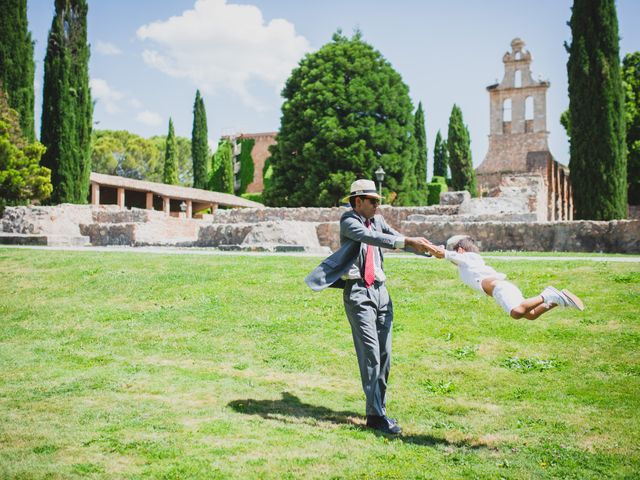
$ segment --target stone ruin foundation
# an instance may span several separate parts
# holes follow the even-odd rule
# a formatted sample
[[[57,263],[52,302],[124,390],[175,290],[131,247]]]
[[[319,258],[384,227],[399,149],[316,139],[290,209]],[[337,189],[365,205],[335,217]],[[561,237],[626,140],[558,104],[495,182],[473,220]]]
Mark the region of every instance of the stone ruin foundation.
[[[209,219],[191,219],[168,217],[161,212],[139,209],[123,209],[116,206],[100,206],[63,204],[58,206],[8,207],[0,221],[0,243],[8,244],[122,246],[159,246],[216,248],[224,250],[282,252],[291,251],[326,254],[339,248],[339,219],[347,208],[277,208],[217,210]],[[640,253],[640,220],[600,221],[539,221],[540,200],[532,183],[519,178],[517,182],[506,183],[503,188],[519,192],[503,197],[472,199],[467,192],[449,192],[442,195],[440,205],[425,207],[402,207],[380,206],[380,212],[390,225],[409,236],[425,236],[435,243],[444,243],[449,236],[462,233],[470,234],[479,241],[483,250],[554,251]]]

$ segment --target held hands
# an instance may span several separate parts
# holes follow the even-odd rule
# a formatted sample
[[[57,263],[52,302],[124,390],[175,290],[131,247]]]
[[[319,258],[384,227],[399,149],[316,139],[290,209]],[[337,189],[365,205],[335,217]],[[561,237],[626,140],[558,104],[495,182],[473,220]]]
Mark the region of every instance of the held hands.
[[[434,245],[427,239],[423,237],[405,237],[405,245],[410,247],[418,253],[427,253],[438,258],[444,258],[444,247]]]
[[[426,238],[422,237],[405,237],[405,246],[410,247],[418,253],[424,253],[428,252],[428,248],[432,245]]]
[[[445,254],[445,250],[443,246],[437,246],[433,244],[430,243],[428,247],[427,248],[427,252],[433,256],[440,259],[444,258]]]

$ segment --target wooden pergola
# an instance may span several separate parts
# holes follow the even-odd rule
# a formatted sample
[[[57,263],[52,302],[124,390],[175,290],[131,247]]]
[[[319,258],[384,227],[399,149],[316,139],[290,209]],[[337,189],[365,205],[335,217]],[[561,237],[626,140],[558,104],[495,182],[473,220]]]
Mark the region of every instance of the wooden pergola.
[[[208,209],[212,212],[220,206],[235,208],[264,208],[262,204],[229,194],[173,185],[144,181],[123,177],[103,174],[92,172],[90,176],[91,188],[91,204],[95,205],[106,204],[115,204],[123,208],[140,208],[163,211],[167,215],[180,216],[183,212],[187,218],[191,218],[199,212]]]

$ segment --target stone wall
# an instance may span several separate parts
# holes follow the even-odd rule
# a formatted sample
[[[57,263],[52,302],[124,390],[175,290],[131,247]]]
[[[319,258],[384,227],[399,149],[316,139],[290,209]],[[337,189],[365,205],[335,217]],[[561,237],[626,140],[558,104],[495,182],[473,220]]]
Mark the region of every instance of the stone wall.
[[[442,222],[438,223],[404,222],[403,233],[409,236],[425,236],[435,243],[444,244],[450,236],[458,234],[468,234],[478,241],[483,251],[511,250],[520,251],[562,251],[618,253],[640,253],[640,220],[621,220],[608,222],[592,221],[522,223],[500,222]]]
[[[320,223],[329,222],[338,222],[343,213],[348,211],[351,207],[316,208],[301,207],[297,208],[229,209],[225,210],[218,209],[211,217],[211,223],[253,223],[269,221],[291,221]],[[420,207],[393,207],[384,205],[379,207],[379,211],[390,225],[397,229],[410,215],[418,214],[429,215],[455,215],[459,209],[459,205],[439,205]]]
[[[47,244],[75,244],[82,235],[89,239],[92,245],[118,245],[141,246],[148,245],[214,247],[220,248],[234,246],[241,249],[278,251],[278,247],[294,247],[299,250],[322,253],[339,248],[339,219],[346,208],[255,209],[218,211],[210,220],[202,220],[168,217],[159,212],[139,209],[123,210],[116,206],[60,205],[53,207],[8,207],[0,223],[9,243],[22,243],[25,239],[20,235],[33,235],[33,240],[41,243],[43,234],[49,239]],[[585,221],[563,222],[533,222],[514,214],[479,213],[447,214],[458,211],[459,205],[444,205],[436,207],[398,208],[383,206],[381,212],[390,224],[407,236],[425,236],[435,243],[444,243],[449,236],[462,233],[469,234],[479,241],[483,250],[562,251],[640,253],[640,220],[601,222]],[[466,196],[447,194],[446,199],[455,197],[464,202]],[[495,221],[497,219],[519,221]]]

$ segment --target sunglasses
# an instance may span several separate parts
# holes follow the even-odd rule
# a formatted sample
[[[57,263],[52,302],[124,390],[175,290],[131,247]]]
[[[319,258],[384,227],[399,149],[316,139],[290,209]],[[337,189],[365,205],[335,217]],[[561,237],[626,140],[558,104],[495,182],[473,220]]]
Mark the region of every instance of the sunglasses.
[[[376,205],[380,203],[380,200],[376,198],[367,197],[363,197],[367,200],[371,203],[371,204]]]

